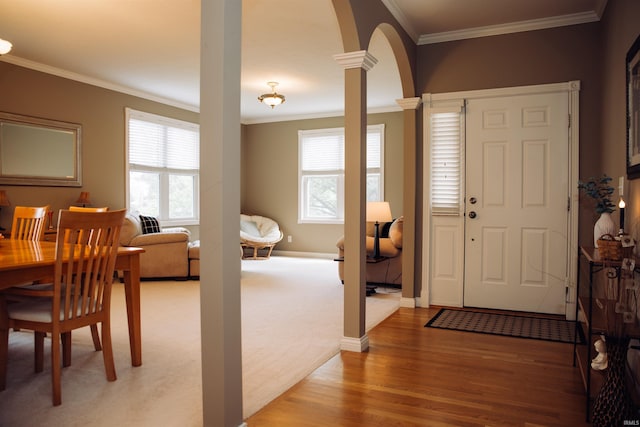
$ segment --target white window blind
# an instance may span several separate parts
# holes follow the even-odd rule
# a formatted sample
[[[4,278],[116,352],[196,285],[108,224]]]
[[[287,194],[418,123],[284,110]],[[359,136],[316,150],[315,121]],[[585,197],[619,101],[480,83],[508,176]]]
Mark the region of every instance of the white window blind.
[[[199,169],[199,132],[195,129],[184,129],[138,119],[132,118],[128,122],[129,146],[129,163],[135,165],[159,168],[193,170]]]
[[[431,215],[460,215],[461,207],[461,183],[463,178],[461,170],[462,158],[461,148],[462,144],[461,115],[459,111],[445,112],[433,112],[430,116],[431,169]]]

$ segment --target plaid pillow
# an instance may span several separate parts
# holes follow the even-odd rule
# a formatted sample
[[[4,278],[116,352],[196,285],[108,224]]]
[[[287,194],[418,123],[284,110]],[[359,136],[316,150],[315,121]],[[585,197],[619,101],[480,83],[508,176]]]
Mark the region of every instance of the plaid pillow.
[[[155,217],[139,215],[142,231],[143,234],[156,233],[161,231],[160,228],[159,221]]]

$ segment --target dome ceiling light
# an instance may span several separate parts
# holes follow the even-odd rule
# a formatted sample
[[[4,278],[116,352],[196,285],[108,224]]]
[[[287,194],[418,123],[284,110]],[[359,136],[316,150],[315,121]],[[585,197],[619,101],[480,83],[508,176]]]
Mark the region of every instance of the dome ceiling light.
[[[281,104],[285,102],[285,98],[283,95],[276,93],[275,87],[279,84],[276,82],[269,82],[266,84],[272,88],[272,93],[263,94],[258,97],[258,100],[268,105],[273,109],[276,106]]]
[[[6,54],[10,52],[12,48],[12,43],[9,42],[0,38],[0,55],[2,55]]]

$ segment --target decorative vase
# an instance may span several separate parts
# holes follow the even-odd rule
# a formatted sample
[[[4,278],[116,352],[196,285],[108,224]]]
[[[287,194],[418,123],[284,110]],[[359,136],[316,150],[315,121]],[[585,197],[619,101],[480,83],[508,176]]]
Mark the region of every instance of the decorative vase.
[[[606,341],[608,361],[608,368],[604,382],[597,395],[594,402],[592,424],[595,427],[622,426],[625,420],[637,419],[637,414],[630,396],[626,389],[625,370],[629,342],[629,338],[620,338],[607,336]]]
[[[604,234],[609,234],[612,236],[616,236],[617,232],[615,224],[609,212],[602,212],[599,218],[596,222],[594,226],[594,247],[597,248],[598,246],[597,240],[601,238]]]

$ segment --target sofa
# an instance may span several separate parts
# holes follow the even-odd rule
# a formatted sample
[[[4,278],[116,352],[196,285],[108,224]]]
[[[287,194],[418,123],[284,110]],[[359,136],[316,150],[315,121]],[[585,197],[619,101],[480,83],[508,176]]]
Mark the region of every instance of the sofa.
[[[120,246],[127,246],[142,247],[145,251],[140,256],[140,278],[176,278],[187,279],[189,275],[189,262],[188,253],[190,242],[190,231],[183,227],[162,228],[159,232],[151,232],[143,233],[143,227],[138,215],[130,213],[126,215],[120,236]]]
[[[380,255],[385,258],[381,261],[366,263],[366,280],[367,284],[376,285],[386,285],[401,286],[402,280],[402,246],[403,224],[403,218],[402,216],[389,223],[380,224],[379,229],[380,236],[379,243]],[[375,227],[373,223],[367,223],[366,228],[366,249],[368,258],[373,255]],[[338,259],[343,259],[344,255],[344,236],[337,241],[336,245],[338,249]],[[344,262],[338,262],[338,272],[340,280],[344,283]]]

